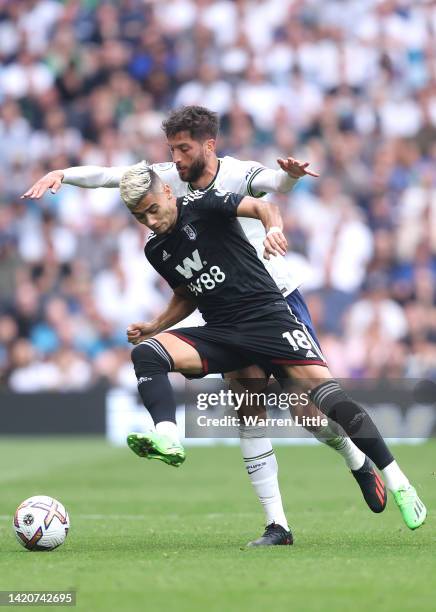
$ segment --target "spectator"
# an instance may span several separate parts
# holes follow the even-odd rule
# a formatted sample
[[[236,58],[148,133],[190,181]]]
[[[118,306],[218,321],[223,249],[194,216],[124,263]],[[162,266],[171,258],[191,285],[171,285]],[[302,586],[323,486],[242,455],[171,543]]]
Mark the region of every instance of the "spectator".
[[[119,2],[26,0],[0,3],[0,379],[16,391],[83,388],[102,377],[115,384],[133,384],[124,327],[135,318],[151,319],[165,304],[170,293],[143,258],[144,234],[121,206],[118,190],[81,191],[65,186],[57,196],[47,195],[39,202],[19,202],[18,195],[47,169],[81,164],[128,165],[142,158],[157,162],[169,160],[160,125],[167,111],[178,104],[203,103],[223,115],[219,151],[274,166],[279,155],[304,156],[322,175],[320,179],[301,181],[291,195],[279,197],[291,249],[287,261],[300,273],[323,348],[336,376],[435,376],[436,366],[436,144],[436,75],[433,50],[436,43],[436,8],[433,2],[322,0],[169,0],[165,3],[146,0]]]

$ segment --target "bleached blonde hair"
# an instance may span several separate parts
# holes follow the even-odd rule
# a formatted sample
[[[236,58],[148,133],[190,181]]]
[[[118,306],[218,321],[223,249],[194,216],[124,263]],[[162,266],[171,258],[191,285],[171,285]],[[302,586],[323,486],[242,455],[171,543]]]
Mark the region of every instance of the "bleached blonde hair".
[[[141,161],[128,169],[122,176],[120,182],[120,191],[121,197],[129,210],[134,210],[138,205],[147,193],[155,191],[161,191],[163,186],[159,177],[145,161]]]

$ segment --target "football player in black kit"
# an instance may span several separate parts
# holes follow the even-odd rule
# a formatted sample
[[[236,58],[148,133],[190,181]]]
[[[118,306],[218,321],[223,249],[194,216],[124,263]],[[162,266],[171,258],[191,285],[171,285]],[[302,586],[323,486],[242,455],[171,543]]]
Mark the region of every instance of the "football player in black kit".
[[[165,184],[169,184],[174,194],[181,197],[199,190],[206,191],[213,188],[258,197],[265,193],[288,193],[299,178],[305,175],[318,176],[308,169],[308,163],[289,158],[277,160],[280,169],[267,168],[254,161],[244,161],[228,156],[217,158],[216,145],[219,123],[217,115],[209,109],[195,105],[174,110],[162,124],[174,163],[153,164],[149,166]],[[316,438],[341,456],[360,488],[368,507],[375,513],[383,512],[386,504],[386,487],[375,467],[379,469],[388,489],[392,492],[408,526],[414,528],[416,520],[409,521],[407,508],[414,514],[415,491],[380,436],[371,443],[350,432],[349,438],[342,430],[335,433],[332,429],[311,426],[310,430]],[[261,424],[247,425],[242,419],[239,428],[240,444],[246,471],[264,511],[266,528],[264,536],[256,541],[258,545],[274,545],[286,543],[289,528],[281,498],[278,480],[278,464],[271,442],[265,435],[265,426]],[[310,357],[315,351],[322,361],[323,357],[308,310],[298,288],[298,278],[291,273],[282,255],[267,262],[263,258],[264,227],[258,219],[240,217],[239,222],[247,237],[288,303],[293,318],[301,322],[305,336],[297,330],[287,335],[290,344],[308,348],[306,355]],[[63,182],[86,187],[119,187],[122,176],[129,168],[84,166],[51,172],[33,185],[23,197],[41,197],[48,188],[56,192]],[[129,333],[130,342],[137,344],[180,322],[186,314],[182,307],[178,316],[175,306],[172,302],[169,308],[151,321],[132,324]],[[226,379],[241,378],[267,379],[259,366],[253,364],[241,370],[225,373]],[[160,421],[156,426],[156,431],[165,435],[174,433],[174,423]],[[175,458],[165,453],[149,452],[147,456],[167,461],[170,465],[176,465]],[[319,401],[328,395],[328,389],[322,388],[318,397]],[[133,199],[128,197],[129,206],[137,206],[137,192]],[[242,404],[239,412],[244,417],[249,407]],[[212,282],[203,271],[203,278],[210,288]],[[198,265],[198,259],[191,259],[193,268]],[[164,251],[163,258],[168,259],[171,255]],[[188,225],[186,231],[194,235]],[[332,383],[329,388],[332,392],[335,388]]]
[[[124,174],[120,186],[122,198],[137,220],[152,230],[145,248],[145,254],[150,263],[169,284],[174,292],[170,305],[159,318],[160,327],[155,335],[140,342],[131,352],[140,395],[156,426],[156,432],[128,435],[128,445],[138,456],[158,458],[173,465],[180,465],[186,456],[177,434],[175,398],[168,377],[168,372],[177,371],[188,376],[204,376],[210,373],[232,372],[255,363],[279,379],[303,380],[312,402],[308,409],[308,416],[324,413],[339,424],[348,435],[357,435],[363,452],[370,444],[372,453],[390,453],[375,425],[365,411],[348,396],[334,379],[305,329],[291,313],[285,300],[240,227],[237,216],[260,219],[266,229],[265,258],[284,253],[287,246],[282,230],[282,221],[278,206],[261,200],[221,191],[194,192],[176,200],[168,185],[164,185],[153,170],[144,165],[133,167]],[[409,494],[397,502],[410,529],[418,528],[425,521],[426,509],[411,484]],[[197,307],[206,322],[206,326],[164,331],[190,314]],[[128,340],[134,343],[139,331],[132,325],[128,330]],[[282,544],[292,544],[292,535],[290,531],[280,534]],[[380,488],[380,495],[386,496],[385,488]]]

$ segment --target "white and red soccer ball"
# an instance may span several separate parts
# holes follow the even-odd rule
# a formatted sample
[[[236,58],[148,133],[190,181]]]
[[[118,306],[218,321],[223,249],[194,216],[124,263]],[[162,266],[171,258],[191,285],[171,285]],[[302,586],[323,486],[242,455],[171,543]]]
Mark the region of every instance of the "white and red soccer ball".
[[[22,502],[18,507],[15,513],[13,521],[13,527],[18,541],[28,550],[48,551],[56,548],[61,545],[65,541],[70,525],[68,513],[63,505],[55,499],[48,496],[34,496]]]

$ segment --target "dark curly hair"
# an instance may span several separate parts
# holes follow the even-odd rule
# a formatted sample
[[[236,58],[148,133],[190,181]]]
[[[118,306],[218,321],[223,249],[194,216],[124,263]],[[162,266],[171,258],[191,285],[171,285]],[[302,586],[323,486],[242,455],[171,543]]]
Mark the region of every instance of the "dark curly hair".
[[[218,114],[202,106],[190,105],[192,106],[186,106],[171,112],[167,119],[163,121],[162,127],[167,138],[172,137],[183,131],[188,131],[192,139],[199,141],[203,141],[209,138],[216,139],[218,134],[219,124]]]

